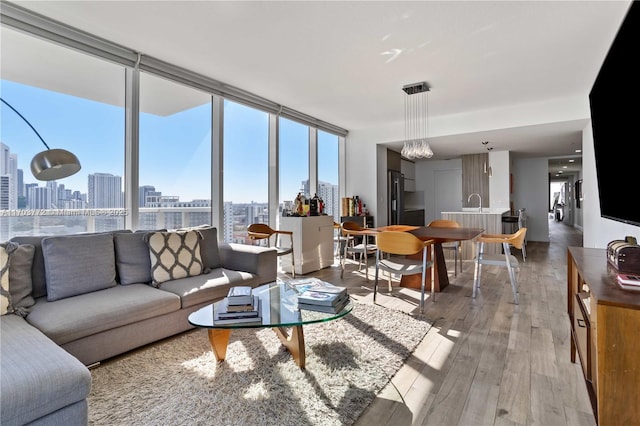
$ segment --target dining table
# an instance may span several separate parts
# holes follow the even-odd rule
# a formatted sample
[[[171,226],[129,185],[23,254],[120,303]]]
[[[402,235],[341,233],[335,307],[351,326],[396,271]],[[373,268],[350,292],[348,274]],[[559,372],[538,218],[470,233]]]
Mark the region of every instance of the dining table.
[[[366,228],[360,231],[360,235],[374,236],[381,232],[390,231],[408,232],[414,235],[423,241],[433,240],[432,250],[430,249],[428,255],[429,259],[434,259],[434,291],[438,293],[449,285],[449,280],[444,253],[442,247],[442,243],[458,241],[471,240],[475,238],[484,232],[484,228],[469,228],[465,227],[453,228],[442,228],[423,226],[399,225],[390,225],[374,228]],[[421,288],[420,275],[415,275],[403,275],[400,282],[401,287],[417,288]],[[430,290],[432,285],[431,278],[431,274],[426,274],[425,283],[425,290]],[[421,254],[417,253],[416,255],[408,256],[420,259]]]

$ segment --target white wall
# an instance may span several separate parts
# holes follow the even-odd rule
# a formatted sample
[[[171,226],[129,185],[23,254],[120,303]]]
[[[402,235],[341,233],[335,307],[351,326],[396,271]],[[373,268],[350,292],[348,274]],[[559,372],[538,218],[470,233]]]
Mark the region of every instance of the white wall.
[[[489,154],[489,167],[491,167],[492,174],[489,180],[489,191],[490,195],[489,204],[490,208],[510,208],[510,185],[509,181],[510,165],[510,155],[509,151],[491,151]]]
[[[595,161],[591,123],[583,130],[583,192],[584,196],[583,213],[583,246],[591,248],[605,248],[608,242],[615,239],[622,239],[626,236],[634,236],[640,240],[640,227],[602,218],[600,210]],[[637,208],[639,202],[635,200],[630,204],[630,208]],[[637,196],[637,190],[633,188],[629,191],[634,192],[633,196]]]
[[[515,210],[522,208],[526,208],[527,218],[527,240],[532,241],[549,242],[548,211],[548,158],[514,158],[512,171],[513,175],[513,191],[512,198]]]

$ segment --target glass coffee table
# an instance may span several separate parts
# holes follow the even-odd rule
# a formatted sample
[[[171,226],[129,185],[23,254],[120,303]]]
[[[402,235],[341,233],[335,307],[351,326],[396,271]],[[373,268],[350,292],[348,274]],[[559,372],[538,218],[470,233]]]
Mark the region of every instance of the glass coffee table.
[[[338,319],[350,313],[354,304],[350,301],[343,309],[336,313],[326,313],[297,308],[297,291],[283,281],[277,281],[253,289],[253,294],[260,298],[261,308],[261,323],[214,324],[214,314],[222,300],[205,306],[190,314],[188,318],[189,323],[197,327],[208,329],[208,334],[211,346],[217,361],[224,361],[228,344],[232,330],[248,328],[272,328],[284,346],[288,349],[299,368],[305,369],[305,354],[303,326],[309,324],[326,322]]]

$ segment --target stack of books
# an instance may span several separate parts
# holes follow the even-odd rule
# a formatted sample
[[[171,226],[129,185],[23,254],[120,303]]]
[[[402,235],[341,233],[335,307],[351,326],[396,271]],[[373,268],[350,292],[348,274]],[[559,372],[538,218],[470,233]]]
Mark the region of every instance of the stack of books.
[[[640,291],[640,275],[626,274],[617,274],[617,283],[622,289],[634,291]]]
[[[262,322],[261,315],[261,306],[259,297],[252,294],[252,290],[250,286],[237,286],[230,289],[227,297],[218,304],[214,314],[214,324],[254,323],[259,324]]]
[[[328,313],[336,313],[341,311],[349,302],[349,296],[346,288],[337,286],[327,282],[313,278],[312,279],[294,280],[291,283],[298,293],[298,308]]]

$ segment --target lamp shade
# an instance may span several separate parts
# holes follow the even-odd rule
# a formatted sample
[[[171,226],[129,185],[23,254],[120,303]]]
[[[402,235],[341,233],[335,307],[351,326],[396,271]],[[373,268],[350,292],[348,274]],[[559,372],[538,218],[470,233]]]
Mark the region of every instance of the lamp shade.
[[[31,170],[35,178],[39,180],[47,181],[65,178],[74,174],[80,170],[81,166],[77,157],[72,153],[63,149],[48,149],[35,155],[31,162]]]

